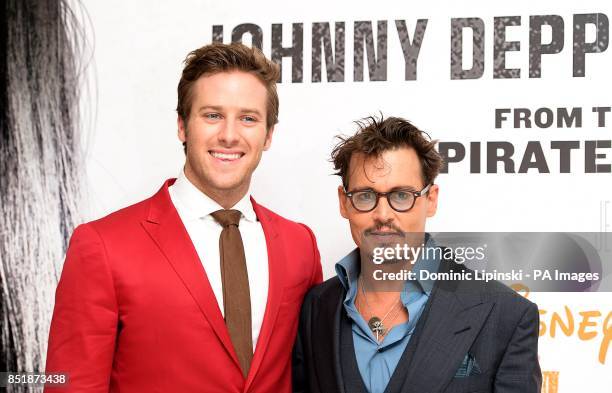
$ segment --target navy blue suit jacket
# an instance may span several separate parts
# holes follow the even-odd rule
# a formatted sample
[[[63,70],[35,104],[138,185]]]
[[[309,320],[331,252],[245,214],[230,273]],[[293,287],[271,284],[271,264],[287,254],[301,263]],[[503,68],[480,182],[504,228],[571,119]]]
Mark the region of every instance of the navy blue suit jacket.
[[[404,393],[462,393],[475,392],[516,393],[535,393],[541,390],[541,374],[538,358],[539,313],[536,305],[499,282],[465,281],[437,281],[427,306],[427,313],[421,317],[417,329],[419,336],[416,342],[409,344],[391,379],[394,383],[386,390]],[[341,327],[346,314],[342,303],[347,293],[338,278],[334,277],[310,290],[303,303],[293,357],[293,392],[329,393],[333,392],[354,393],[348,386],[355,386],[347,370],[346,358],[341,356]],[[465,266],[444,260],[440,265],[439,272],[468,270]]]

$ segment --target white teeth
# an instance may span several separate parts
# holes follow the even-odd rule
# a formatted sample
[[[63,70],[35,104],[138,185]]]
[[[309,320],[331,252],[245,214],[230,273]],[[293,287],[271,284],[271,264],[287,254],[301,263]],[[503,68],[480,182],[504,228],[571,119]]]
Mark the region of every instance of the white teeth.
[[[235,160],[240,158],[242,154],[238,153],[230,153],[232,154],[217,152],[211,151],[211,155],[216,158],[220,159],[229,160]]]

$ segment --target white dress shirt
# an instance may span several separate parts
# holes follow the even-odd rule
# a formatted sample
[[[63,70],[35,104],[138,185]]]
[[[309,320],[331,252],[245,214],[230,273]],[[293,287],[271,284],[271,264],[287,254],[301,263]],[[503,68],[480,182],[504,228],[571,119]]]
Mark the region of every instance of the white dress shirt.
[[[222,229],[221,225],[212,217],[211,213],[224,209],[219,204],[203,193],[187,179],[182,170],[175,183],[169,187],[169,193],[172,201],[194,245],[200,260],[203,266],[218,303],[220,311],[224,314],[222,283],[220,265],[219,240]],[[257,218],[249,197],[250,193],[248,192],[232,209],[239,210],[242,214],[239,224],[239,228],[244,247],[250,292],[253,347],[255,350],[266,307],[269,280],[268,258],[266,242],[262,226]]]

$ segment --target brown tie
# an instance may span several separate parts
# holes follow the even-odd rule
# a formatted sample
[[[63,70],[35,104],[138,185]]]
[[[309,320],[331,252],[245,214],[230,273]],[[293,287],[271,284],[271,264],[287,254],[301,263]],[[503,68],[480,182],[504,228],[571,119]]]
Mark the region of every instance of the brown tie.
[[[223,227],[219,242],[221,274],[223,293],[225,322],[244,376],[247,377],[253,355],[250,291],[243,242],[238,228],[241,212],[237,210],[220,210],[212,213],[213,218]]]

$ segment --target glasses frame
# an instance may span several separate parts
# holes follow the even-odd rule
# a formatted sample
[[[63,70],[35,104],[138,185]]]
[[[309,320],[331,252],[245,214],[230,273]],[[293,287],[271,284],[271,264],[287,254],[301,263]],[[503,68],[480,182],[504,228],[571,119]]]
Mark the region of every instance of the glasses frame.
[[[364,213],[373,211],[378,205],[380,197],[385,197],[390,207],[394,210],[401,213],[410,211],[414,206],[416,202],[417,198],[422,196],[428,192],[433,183],[430,183],[423,188],[419,191],[414,191],[410,189],[404,188],[395,189],[387,192],[378,192],[374,190],[368,189],[360,190],[356,190],[348,192],[345,190],[343,191],[350,201],[353,208],[359,212]],[[413,194],[414,198],[412,204],[409,208],[402,210],[396,209],[391,202],[390,198],[390,194],[397,191],[407,192]],[[365,210],[360,209],[355,206],[355,202],[353,200],[353,195],[358,192],[373,192],[376,196],[376,200],[374,205],[371,209]]]

